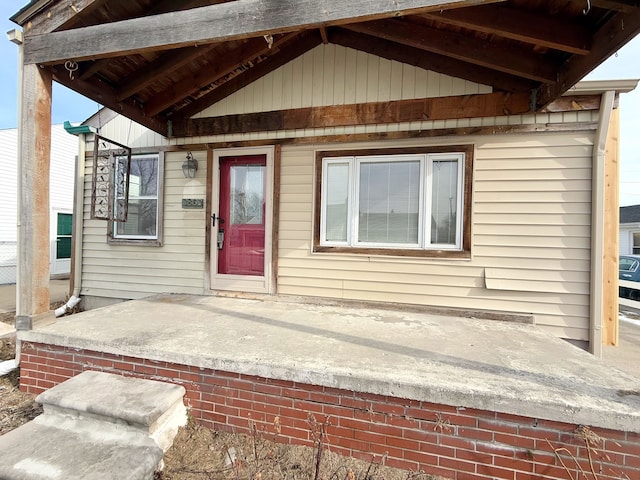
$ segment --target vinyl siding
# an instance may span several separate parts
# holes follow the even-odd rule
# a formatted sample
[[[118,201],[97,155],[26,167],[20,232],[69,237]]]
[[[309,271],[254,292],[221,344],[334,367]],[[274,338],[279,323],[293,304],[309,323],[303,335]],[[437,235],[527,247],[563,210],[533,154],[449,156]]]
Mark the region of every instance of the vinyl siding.
[[[590,269],[591,163],[593,133],[463,136],[379,142],[322,145],[322,150],[457,144],[475,145],[471,259],[461,260],[342,254],[312,254],[314,146],[282,146],[277,293],[281,294],[396,303],[532,314],[537,322],[557,336],[588,341]],[[204,111],[201,116],[221,115],[314,106],[488,92],[487,87],[330,45],[322,45]],[[88,219],[91,186],[88,174],[85,193],[85,256],[83,266],[83,294],[119,298],[138,298],[159,292],[204,293],[205,210],[182,210],[180,203],[186,185],[180,169],[185,153],[168,153],[165,158],[164,243],[162,247],[113,246],[106,243],[106,223]],[[596,122],[599,114],[591,111],[361,126],[165,139],[120,116],[102,127],[101,134],[116,141],[151,152],[172,145],[261,140],[372,132],[401,131],[478,126]],[[196,152],[200,165],[195,192],[204,199],[207,174],[204,151]]]
[[[455,308],[494,310],[534,315],[537,322],[559,336],[588,340],[590,269],[590,181],[592,139],[589,135],[579,136],[548,134],[534,137],[518,136],[466,137],[463,142],[475,144],[472,240],[472,260],[443,260],[387,257],[368,255],[312,254],[313,168],[314,150],[302,147],[284,148],[282,162],[278,289],[280,294],[328,297],[354,300],[395,302]],[[331,148],[358,148],[353,145],[336,145]],[[418,142],[401,142],[406,146]],[[397,145],[386,141],[385,146]]]
[[[90,219],[91,189],[91,153],[86,163],[85,174],[85,196],[83,248],[84,252],[81,295],[86,295],[132,299],[165,292],[193,294],[203,294],[204,283],[205,210],[182,210],[182,198],[204,198],[206,183],[206,156],[201,152],[195,155],[201,166],[196,178],[187,182],[182,174],[181,165],[185,156],[180,153],[165,153],[164,186],[164,229],[162,246],[111,245],[107,243],[107,221]]]

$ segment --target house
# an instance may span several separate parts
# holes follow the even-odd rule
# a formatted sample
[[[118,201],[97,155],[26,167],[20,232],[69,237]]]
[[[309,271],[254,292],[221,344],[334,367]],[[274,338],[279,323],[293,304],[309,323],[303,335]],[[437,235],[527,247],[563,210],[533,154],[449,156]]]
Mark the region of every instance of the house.
[[[640,416],[632,378],[610,374],[593,358],[558,337],[598,355],[603,345],[617,342],[618,95],[636,87],[637,81],[579,82],[583,77],[640,31],[640,7],[633,1],[353,1],[323,0],[290,2],[182,0],[169,2],[84,0],[33,0],[12,18],[24,30],[11,33],[22,52],[22,169],[19,330],[22,386],[35,394],[89,368],[183,383],[195,418],[210,426],[247,431],[254,420],[264,426],[278,418],[288,441],[311,442],[303,423],[309,411],[340,417],[332,429],[340,452],[351,455],[390,453],[397,465],[455,478],[567,478],[555,459],[566,450],[592,467],[589,427],[607,442],[606,459],[628,463],[606,469],[606,478],[637,477]],[[33,171],[47,171],[51,91],[53,79],[108,107],[85,125],[67,128],[80,137],[74,227],[73,290],[91,310],[32,331],[33,319],[48,309],[43,213],[48,211],[48,198]],[[430,339],[443,351],[425,351],[416,330],[427,326],[379,314],[379,323],[392,325],[373,339],[358,331],[356,307],[391,306],[448,316]],[[466,335],[440,336],[453,325],[469,325],[468,333],[485,339],[457,345],[460,355],[447,355],[446,348]],[[316,324],[305,323],[305,314],[321,303],[331,303],[334,322],[314,312]],[[340,341],[340,362],[327,371],[317,366]],[[356,332],[335,333],[347,306]],[[403,357],[402,377],[385,363],[388,356]],[[294,359],[291,351],[300,336],[309,347]],[[260,340],[264,348],[246,353],[241,344]],[[372,362],[350,355],[355,349],[372,354]],[[228,355],[207,351],[213,338]],[[505,353],[499,340],[519,335]],[[240,337],[233,335],[239,321],[245,321]],[[295,312],[302,321],[285,322]],[[346,373],[341,363],[357,364]],[[491,364],[481,354],[494,354]]]
[[[72,212],[73,208],[73,182],[78,146],[77,139],[66,133],[62,125],[52,125],[51,130],[50,212],[49,233],[50,276],[68,276],[70,272]],[[0,130],[0,210],[3,214],[0,218],[0,284],[11,284],[16,283],[17,239],[17,165],[18,129],[13,129]]]
[[[619,218],[620,218],[619,237],[619,252],[621,255],[636,254],[640,254],[640,205],[633,205],[629,206],[620,207]]]
[[[636,82],[575,83],[640,30],[640,9],[630,2],[551,2],[533,7],[524,2],[423,1],[341,3],[329,0],[292,5],[294,12],[257,2],[184,2],[156,5],[150,12],[142,0],[105,11],[98,0],[76,4],[33,0],[12,18],[25,30],[13,34],[23,53],[22,171],[48,168],[46,158],[35,153],[50,142],[44,124],[50,113],[50,82],[56,80],[120,113],[118,117],[98,126],[99,138],[85,132],[78,180],[85,183],[84,218],[77,218],[79,238],[76,289],[89,307],[161,292],[203,293],[229,291],[396,303],[472,311],[474,315],[526,315],[553,333],[597,354],[602,343],[616,343],[617,307],[611,299],[616,277],[615,227],[608,225],[617,214],[615,176],[618,94],[633,88]],[[28,327],[32,316],[48,308],[41,266],[48,262],[35,218],[46,205],[32,176],[23,175],[21,224],[24,231],[22,305],[17,321]],[[131,153],[131,164],[117,160],[101,176],[90,167],[102,157],[126,158]],[[184,179],[182,166],[189,158],[200,166],[192,178]]]

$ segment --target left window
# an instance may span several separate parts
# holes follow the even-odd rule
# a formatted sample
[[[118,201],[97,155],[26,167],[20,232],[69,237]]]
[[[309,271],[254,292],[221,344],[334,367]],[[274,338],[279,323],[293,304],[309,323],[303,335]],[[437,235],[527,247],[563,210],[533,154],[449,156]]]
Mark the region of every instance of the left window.
[[[142,154],[132,156],[129,175],[129,188],[127,220],[123,222],[111,222],[109,241],[116,244],[140,244],[161,245],[162,235],[162,204],[163,154]],[[125,199],[125,191],[121,183],[116,182],[114,196],[116,215],[118,209],[123,207]],[[126,170],[126,158],[118,158],[116,162],[116,178],[120,177]]]

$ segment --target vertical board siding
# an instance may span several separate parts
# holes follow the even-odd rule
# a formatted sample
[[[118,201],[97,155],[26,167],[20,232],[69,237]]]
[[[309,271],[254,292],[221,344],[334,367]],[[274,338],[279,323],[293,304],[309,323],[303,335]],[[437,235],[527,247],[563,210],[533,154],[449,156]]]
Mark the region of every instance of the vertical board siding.
[[[329,44],[317,47],[201,112],[195,117],[205,117],[286,109],[432,97],[484,93],[491,93],[490,87],[425,70],[340,46]]]
[[[592,138],[588,136],[549,135],[464,138],[464,142],[475,143],[472,260],[448,260],[312,253],[313,203],[312,191],[314,151],[307,147],[284,147],[282,157],[279,270],[279,294],[330,297],[354,300],[408,303],[441,307],[491,310],[533,314],[538,322],[559,336],[583,340],[588,339],[590,270],[590,199]],[[336,145],[331,148],[357,148],[353,145]],[[384,146],[398,146],[397,142],[385,142]],[[500,288],[488,288],[496,283]]]
[[[164,186],[165,184],[163,246],[108,245],[107,240],[107,221],[90,219],[91,192],[91,152],[88,157],[85,172],[84,247],[82,294],[86,295],[133,299],[164,292],[195,294],[202,294],[204,289],[205,224],[205,210],[182,210],[182,198],[204,198],[206,183],[206,160],[204,152],[197,152],[195,156],[199,162],[199,169],[196,178],[187,181],[183,176],[181,165],[185,158],[183,153],[165,153]],[[92,143],[87,150],[92,152]]]

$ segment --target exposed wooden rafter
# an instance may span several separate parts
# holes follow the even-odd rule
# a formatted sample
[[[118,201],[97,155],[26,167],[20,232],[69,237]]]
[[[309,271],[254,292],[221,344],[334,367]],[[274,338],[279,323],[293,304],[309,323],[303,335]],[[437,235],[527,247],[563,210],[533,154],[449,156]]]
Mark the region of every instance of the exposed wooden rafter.
[[[152,116],[161,112],[177,102],[218,80],[232,73],[236,70],[253,61],[261,55],[271,55],[277,53],[279,46],[297,35],[290,34],[270,44],[260,37],[248,40],[237,48],[227,53],[217,63],[213,62],[210,68],[201,70],[195,75],[188,75],[165,91],[157,95],[145,105],[146,114]]]
[[[588,54],[590,49],[590,37],[588,29],[581,25],[557,17],[547,16],[502,5],[490,5],[444,11],[424,14],[426,18],[453,25],[536,45],[581,55]]]
[[[387,20],[383,22],[378,21],[359,23],[347,25],[344,28],[389,40],[401,44],[447,56],[473,64],[496,70],[513,75],[545,83],[553,83],[556,78],[556,72],[554,66],[533,53],[514,49],[497,47],[487,42],[481,43],[462,34],[442,31],[437,29],[398,20]]]
[[[317,31],[309,31],[296,36],[293,40],[281,46],[277,55],[270,56],[243,72],[238,74],[179,110],[171,117],[174,121],[178,122],[198,113],[219,101],[289,62],[317,46],[321,43],[321,38]]]
[[[301,0],[294,2],[266,2],[262,0],[243,0],[157,15],[143,17],[63,31],[25,37],[24,50],[24,60],[26,64],[55,64],[71,59],[76,61],[124,55],[146,51],[156,51],[216,42],[242,39],[267,34],[274,34],[349,22],[386,18],[471,5],[479,2],[467,0],[450,0],[446,3],[436,0],[395,0],[391,2],[382,2],[371,0],[350,0],[347,4],[342,0]]]
[[[83,80],[77,78],[71,79],[68,72],[62,67],[52,67],[53,78],[59,83],[73,89],[80,89],[84,95],[100,104],[105,106],[164,136],[168,134],[166,122],[159,119],[150,117],[145,115],[140,105],[129,99],[118,102],[116,99],[116,92],[112,86],[97,78],[92,78],[91,82]]]
[[[541,86],[537,94],[536,102],[538,107],[541,108],[549,104],[574,85],[602,61],[612,55],[631,38],[635,37],[640,31],[640,15],[637,9],[632,13],[617,13],[604,25],[597,31],[594,37],[592,50],[588,55],[571,57],[562,67],[559,72],[558,81]]]
[[[393,60],[440,73],[491,86],[495,89],[510,92],[529,92],[537,85],[532,81],[483,67],[467,63],[450,57],[429,52],[368,35],[346,30],[342,28],[337,28],[331,31],[331,39],[332,43],[351,48],[388,59]]]
[[[54,31],[64,27],[64,26],[81,12],[86,13],[98,7],[104,3],[104,0],[63,0],[55,3],[47,9],[45,14],[37,15],[30,19],[23,30],[25,35],[37,34]]]

